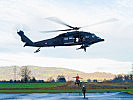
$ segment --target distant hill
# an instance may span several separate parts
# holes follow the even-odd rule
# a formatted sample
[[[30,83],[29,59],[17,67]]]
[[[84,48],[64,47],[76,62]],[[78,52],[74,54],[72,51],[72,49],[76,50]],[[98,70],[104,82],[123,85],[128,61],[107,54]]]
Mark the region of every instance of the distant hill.
[[[58,75],[64,75],[67,81],[68,80],[75,80],[75,79],[71,77],[73,77],[77,75],[77,74],[84,79],[81,80],[86,81],[87,79],[91,79],[91,80],[95,79],[102,80],[107,79],[111,79],[115,77],[116,76],[110,73],[100,72],[89,73],[85,73],[80,71],[69,69],[64,68],[48,67],[31,66],[28,66],[31,71],[32,75],[30,76],[34,76],[36,79],[45,80],[45,81],[50,77],[54,77],[52,78],[56,79]],[[15,66],[6,66],[4,67],[0,67],[0,80],[7,80],[14,79],[14,70]],[[20,67],[18,66],[16,66],[16,79],[21,79],[20,74]]]

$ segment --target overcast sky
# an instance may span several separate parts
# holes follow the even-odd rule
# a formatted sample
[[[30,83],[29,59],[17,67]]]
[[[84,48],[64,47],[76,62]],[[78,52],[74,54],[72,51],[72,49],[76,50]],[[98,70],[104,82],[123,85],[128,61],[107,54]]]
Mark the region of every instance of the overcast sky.
[[[128,73],[131,71],[133,56],[133,27],[133,0],[24,0],[0,0],[0,66],[18,65],[22,66],[23,65],[36,65],[44,67],[56,67],[69,68],[78,70],[89,73],[98,71],[101,72],[108,72],[116,74],[121,73]],[[54,37],[60,34],[62,32],[52,33],[40,33],[39,31],[55,30],[59,29],[63,29],[68,28],[46,20],[47,17],[57,17],[69,24],[73,26],[81,26],[88,25],[102,21],[110,19],[117,19],[116,21],[107,23],[100,24],[92,27],[87,27],[80,30],[94,33],[98,36],[105,39],[105,41],[93,45],[87,48],[87,53],[82,50],[77,50],[75,49],[81,46],[62,47],[58,47],[54,48],[53,47],[47,48],[41,48],[41,52],[34,54],[34,51],[38,48],[28,47],[23,47],[24,43],[22,43],[20,37],[16,34],[17,29],[22,29],[25,33],[25,35],[29,37],[32,41],[37,41]]]

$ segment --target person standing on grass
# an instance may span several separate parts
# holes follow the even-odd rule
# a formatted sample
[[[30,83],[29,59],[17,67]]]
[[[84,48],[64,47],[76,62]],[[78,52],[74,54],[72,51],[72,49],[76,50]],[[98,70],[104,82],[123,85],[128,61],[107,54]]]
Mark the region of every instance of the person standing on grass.
[[[82,90],[84,97],[85,98],[86,89],[84,85],[83,86]]]

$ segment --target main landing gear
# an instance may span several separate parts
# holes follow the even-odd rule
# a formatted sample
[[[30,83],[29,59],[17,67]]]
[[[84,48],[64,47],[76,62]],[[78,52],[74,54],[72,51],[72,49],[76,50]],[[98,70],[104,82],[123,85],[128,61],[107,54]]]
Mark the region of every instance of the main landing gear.
[[[83,44],[81,47],[76,49],[76,50],[83,49],[84,49],[85,53],[86,51],[86,47],[89,47],[91,45]]]
[[[39,52],[41,47],[40,47],[33,53],[35,53]]]

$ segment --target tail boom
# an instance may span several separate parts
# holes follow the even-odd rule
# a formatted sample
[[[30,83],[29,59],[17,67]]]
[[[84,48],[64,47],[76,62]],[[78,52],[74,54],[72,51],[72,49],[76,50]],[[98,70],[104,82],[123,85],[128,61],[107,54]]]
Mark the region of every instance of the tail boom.
[[[20,36],[21,37],[21,41],[24,42],[25,42],[24,48],[26,46],[34,46],[34,44],[28,37],[24,35],[24,32],[20,30],[21,31],[17,32]]]

